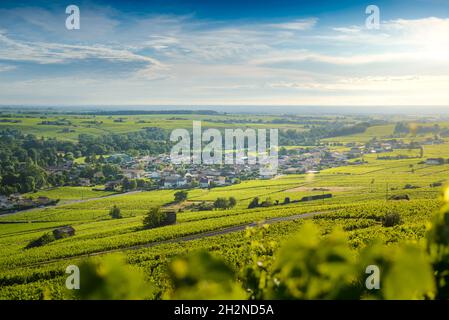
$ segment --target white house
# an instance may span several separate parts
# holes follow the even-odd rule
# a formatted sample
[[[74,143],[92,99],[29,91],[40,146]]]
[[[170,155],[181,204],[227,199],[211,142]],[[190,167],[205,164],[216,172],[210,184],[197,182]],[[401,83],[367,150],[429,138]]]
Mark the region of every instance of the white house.
[[[172,175],[174,176],[169,176],[164,179],[164,188],[176,188],[181,187],[186,185],[187,183],[186,179],[178,175]]]
[[[145,174],[145,171],[140,169],[123,169],[123,175],[128,178],[131,179],[138,179],[142,178]]]

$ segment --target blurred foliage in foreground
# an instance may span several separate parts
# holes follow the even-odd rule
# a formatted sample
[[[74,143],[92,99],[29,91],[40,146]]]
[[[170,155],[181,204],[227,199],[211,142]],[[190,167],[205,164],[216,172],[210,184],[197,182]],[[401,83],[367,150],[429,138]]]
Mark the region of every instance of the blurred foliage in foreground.
[[[247,229],[248,243],[242,253],[242,260],[237,269],[229,266],[220,258],[203,251],[176,258],[169,265],[169,277],[172,289],[166,291],[161,298],[168,299],[449,299],[449,204],[445,204],[435,216],[428,229],[425,241],[418,243],[407,243],[391,246],[374,243],[358,251],[351,250],[344,232],[337,229],[325,237],[321,236],[318,228],[311,222],[304,223],[298,234],[280,245],[266,240],[264,236],[268,226]],[[81,287],[75,298],[88,299],[151,299],[155,297],[150,289],[152,285],[146,281],[138,269],[130,267],[118,258],[111,257],[101,260],[89,260],[80,265]],[[365,282],[370,275],[365,272],[368,265],[376,265],[380,271],[380,289],[367,290]]]
[[[83,262],[80,266],[80,290],[73,290],[76,298],[84,300],[107,300],[130,299],[136,300],[151,297],[152,293],[152,286],[146,282],[141,271],[137,268],[127,265],[121,257],[117,255],[113,255],[102,259],[90,259]]]

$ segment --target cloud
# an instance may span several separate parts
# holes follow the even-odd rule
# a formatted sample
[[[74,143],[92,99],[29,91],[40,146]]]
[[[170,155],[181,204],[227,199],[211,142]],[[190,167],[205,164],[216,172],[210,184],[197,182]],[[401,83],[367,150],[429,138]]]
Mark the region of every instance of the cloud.
[[[379,76],[357,77],[342,77],[335,79],[330,79],[322,81],[311,82],[303,81],[283,81],[267,84],[273,88],[279,88],[301,90],[309,90],[332,91],[338,92],[345,91],[376,92],[395,92],[411,93],[415,94],[419,92],[427,91],[428,95],[432,92],[438,92],[449,86],[449,76],[421,75],[407,75],[403,76]]]
[[[317,35],[320,39],[328,38],[332,38],[336,41],[349,42],[354,42],[358,43],[362,42],[376,46],[389,46],[393,45],[394,47],[408,45],[418,46],[420,48],[428,46],[432,48],[438,45],[442,45],[446,46],[449,42],[449,18],[426,17],[419,19],[397,19],[382,21],[380,25],[380,30],[373,31],[367,29],[361,25],[356,25],[337,27],[332,27],[333,33],[325,35]]]
[[[149,78],[154,78],[157,71],[168,70],[167,66],[156,59],[148,56],[137,54],[129,50],[105,45],[77,45],[56,43],[38,42],[30,42],[14,40],[10,38],[3,33],[0,33],[0,59],[5,61],[28,62],[32,62],[40,64],[65,64],[78,61],[87,60],[93,60],[97,59],[111,62],[128,63],[142,63],[143,67],[139,74],[140,77]]]
[[[15,69],[15,66],[7,65],[0,64],[0,72],[5,72],[10,71]]]
[[[423,57],[418,53],[406,52],[375,54],[348,55],[344,56],[330,55],[311,52],[298,51],[300,52],[289,52],[285,54],[276,54],[271,57],[253,60],[252,63],[258,65],[269,65],[282,64],[296,62],[316,62],[328,64],[341,65],[345,66],[370,64],[388,62],[418,61]]]
[[[306,19],[301,19],[283,23],[271,24],[267,25],[270,27],[283,29],[300,31],[303,30],[308,30],[312,28],[317,24],[318,20],[317,18],[310,18]]]

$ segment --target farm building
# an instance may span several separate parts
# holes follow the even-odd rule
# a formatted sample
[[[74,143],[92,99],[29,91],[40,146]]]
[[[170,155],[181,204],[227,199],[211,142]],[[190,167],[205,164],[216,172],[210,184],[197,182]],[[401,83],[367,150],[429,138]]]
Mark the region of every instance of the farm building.
[[[53,234],[55,238],[56,239],[60,239],[69,237],[75,235],[75,229],[71,226],[63,226],[53,230]]]

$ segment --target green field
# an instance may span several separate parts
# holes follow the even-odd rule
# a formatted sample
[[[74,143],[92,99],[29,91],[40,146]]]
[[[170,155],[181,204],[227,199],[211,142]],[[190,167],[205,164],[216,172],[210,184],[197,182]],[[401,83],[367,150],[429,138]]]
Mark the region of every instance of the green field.
[[[385,248],[402,243],[421,243],[426,233],[426,228],[435,212],[441,207],[443,186],[448,180],[449,164],[425,165],[416,150],[401,150],[388,155],[402,154],[414,157],[400,160],[379,160],[376,154],[364,155],[364,164],[326,169],[316,174],[283,175],[270,180],[249,180],[228,187],[189,190],[186,204],[213,201],[219,197],[236,197],[237,205],[229,210],[192,211],[186,210],[178,213],[177,224],[153,229],[142,229],[142,219],[151,207],[168,205],[173,201],[175,190],[145,191],[111,196],[112,192],[96,191],[92,187],[61,187],[28,194],[33,197],[41,196],[63,200],[58,206],[30,210],[0,217],[0,299],[40,299],[43,295],[48,298],[63,299],[71,296],[64,288],[65,269],[68,265],[82,263],[89,254],[101,261],[113,252],[121,252],[125,261],[145,274],[145,279],[155,285],[155,294],[148,298],[163,298],[164,292],[170,292],[172,285],[167,275],[167,269],[174,257],[183,256],[202,248],[225,260],[227,263],[237,269],[241,267],[240,254],[250,241],[245,237],[246,231],[238,229],[235,232],[210,232],[267,220],[271,224],[262,240],[277,244],[293,237],[306,220],[312,220],[325,239],[333,229],[340,228],[346,233],[348,244],[354,254],[378,240]],[[101,134],[110,132],[128,132],[150,126],[173,128],[180,125],[190,126],[193,116],[143,116],[145,123],[136,125],[137,117],[128,117],[125,123],[114,123],[112,118],[96,116],[95,119],[104,123],[99,128],[88,127],[81,122],[88,117],[79,116],[73,120],[75,132],[59,135],[57,126],[36,125],[41,119],[16,118],[23,121],[13,127],[28,133],[74,140],[79,132]],[[390,136],[393,132],[394,124],[370,127],[363,133],[328,139],[326,141],[346,143],[348,142],[365,142],[375,137],[378,139]],[[28,244],[58,226],[73,225],[76,235],[26,250]],[[424,157],[445,157],[449,150],[449,141],[441,145],[424,145]],[[255,196],[262,200],[269,198],[281,204],[272,207],[248,209],[248,205]],[[291,201],[326,192],[332,194],[332,198],[306,202],[282,204],[287,196]],[[389,228],[381,224],[384,216],[393,213],[401,215],[401,224]],[[120,207],[123,219],[112,219],[108,212],[114,206]],[[410,200],[387,200],[392,196],[407,194]],[[287,219],[302,214],[314,213],[305,219]],[[169,120],[170,117],[181,117],[187,120]],[[180,238],[193,236],[190,241],[181,241]],[[221,116],[221,119],[232,119],[234,116]],[[432,187],[432,183],[441,183],[441,186]],[[218,127],[226,127],[227,123],[218,124]],[[217,123],[208,123],[210,126],[217,126]],[[0,124],[4,128],[10,124]],[[200,116],[206,119],[212,116]]]
[[[95,187],[59,187],[46,190],[42,190],[35,192],[27,194],[25,195],[34,198],[41,197],[47,197],[51,199],[68,200],[81,200],[94,198],[98,198],[115,194],[115,192],[107,191],[100,191],[104,186],[99,186]]]
[[[88,134],[96,136],[100,135],[115,134],[134,132],[150,127],[155,127],[170,130],[178,128],[192,128],[192,121],[201,121],[202,127],[225,128],[241,127],[264,128],[291,128],[297,130],[303,130],[302,126],[298,125],[264,123],[264,121],[271,121],[276,117],[270,116],[259,116],[256,118],[261,120],[261,123],[253,123],[254,118],[250,116],[246,117],[239,115],[179,115],[175,114],[171,115],[148,115],[126,116],[90,116],[86,115],[82,116],[64,115],[47,114],[40,117],[13,115],[5,119],[21,121],[17,123],[0,122],[0,129],[13,128],[28,134],[33,134],[39,137],[55,138],[73,141],[77,141],[79,134]],[[55,125],[39,124],[43,121],[56,121],[64,119],[70,121],[71,125]],[[232,123],[233,119],[238,119],[242,123]],[[63,129],[69,129],[71,132],[64,132]],[[123,119],[123,122],[115,122],[119,119]],[[223,119],[228,122],[222,124]],[[213,123],[207,120],[213,119]],[[98,122],[93,125],[93,121]]]

